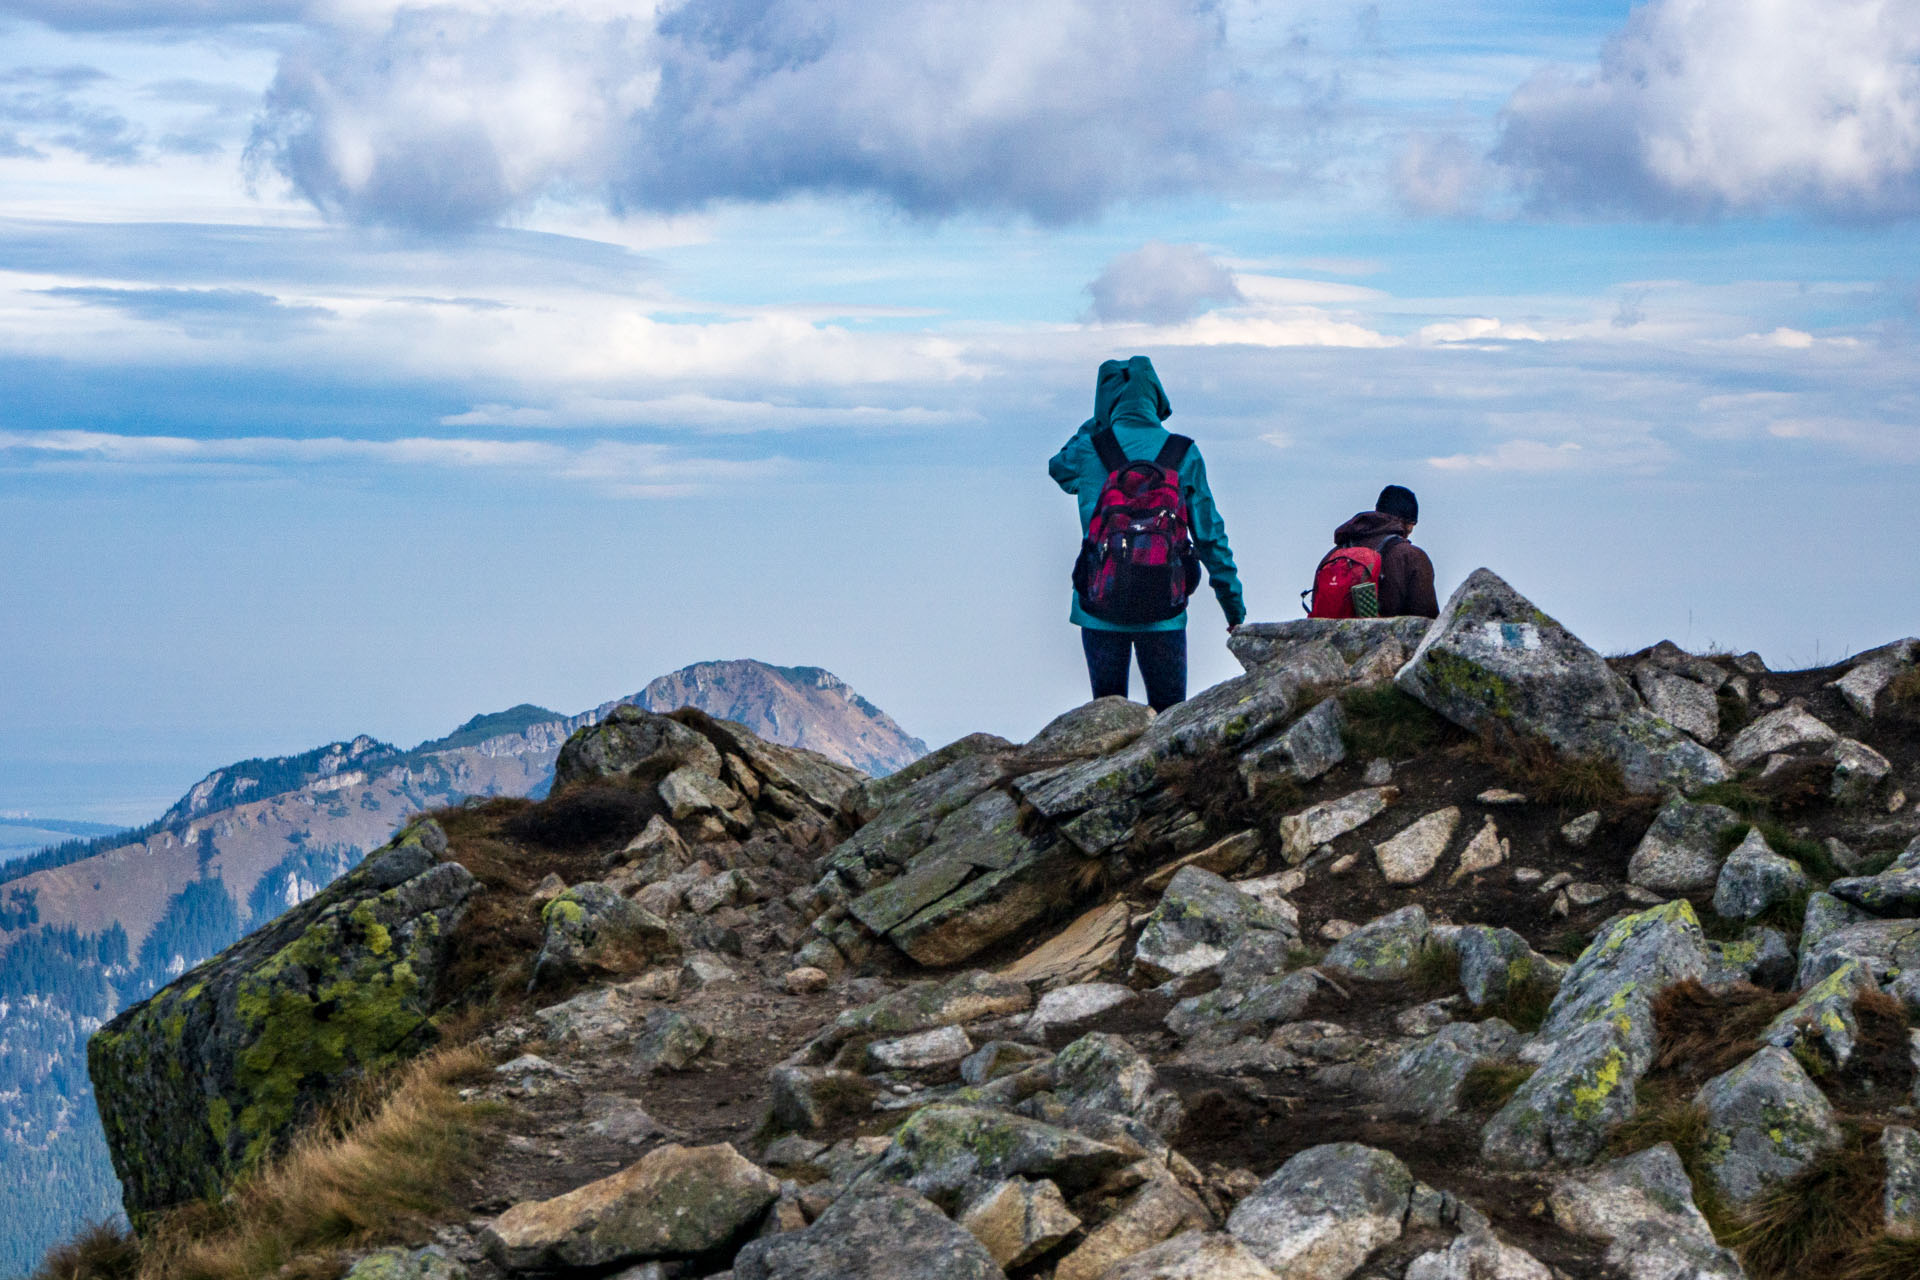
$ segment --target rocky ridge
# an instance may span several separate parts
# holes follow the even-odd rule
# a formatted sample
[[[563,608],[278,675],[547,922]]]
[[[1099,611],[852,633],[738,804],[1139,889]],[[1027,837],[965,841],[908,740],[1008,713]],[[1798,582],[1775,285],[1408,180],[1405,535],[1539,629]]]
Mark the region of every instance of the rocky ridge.
[[[449,809],[368,861],[433,856],[415,875],[467,873],[482,889],[426,911],[445,931],[409,1001],[413,1034],[463,1007],[481,1011],[494,1071],[469,1094],[504,1105],[503,1151],[461,1189],[468,1213],[355,1263],[357,1276],[884,1277],[1393,1280],[1781,1275],[1751,1226],[1844,1151],[1876,1172],[1874,1223],[1847,1246],[1892,1257],[1920,1232],[1916,1075],[1920,1062],[1920,821],[1904,792],[1920,786],[1920,719],[1909,700],[1920,642],[1904,641],[1819,673],[1770,673],[1757,658],[1689,655],[1669,644],[1609,662],[1484,569],[1454,594],[1438,622],[1305,622],[1244,628],[1234,645],[1247,673],[1158,716],[1113,699],[1067,712],[1026,745],[977,734],[877,780],[699,714],[622,710],[568,740],[550,799]],[[153,1038],[184,1018],[182,1046],[200,1064],[256,1059],[263,1027],[219,1023],[225,990],[269,983],[287,970],[279,951],[231,952],[115,1022],[93,1051],[132,1207],[147,1215],[209,1189],[166,1180],[158,1150],[206,1150],[232,1072],[168,1085]],[[302,1098],[247,1141],[283,1142],[304,1109],[365,1070],[364,1062],[277,1061],[267,1093]],[[325,943],[324,974],[377,966],[395,942],[341,925]],[[352,921],[391,887],[276,925],[276,939],[312,937],[321,917]]]

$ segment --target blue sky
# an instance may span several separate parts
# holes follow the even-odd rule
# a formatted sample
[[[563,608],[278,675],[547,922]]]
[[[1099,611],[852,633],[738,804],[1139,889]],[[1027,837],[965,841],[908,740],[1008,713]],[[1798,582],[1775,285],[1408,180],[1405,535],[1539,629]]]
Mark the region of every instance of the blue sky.
[[[1391,480],[1417,489],[1443,590],[1486,563],[1606,651],[1672,638],[1804,665],[1916,631],[1904,522],[1919,473],[1920,0],[1661,0],[1563,5],[1039,0],[688,0],[0,2],[0,653],[0,810],[138,822],[215,764],[366,732],[407,744],[519,700],[577,711],[690,661],[739,655],[831,667],[932,742],[983,728],[1022,738],[1084,693],[1063,587],[1078,532],[1041,464],[1084,417],[1101,358],[1149,353],[1206,456],[1257,619],[1287,619],[1332,528]],[[1233,673],[1210,599],[1193,614],[1195,685]]]

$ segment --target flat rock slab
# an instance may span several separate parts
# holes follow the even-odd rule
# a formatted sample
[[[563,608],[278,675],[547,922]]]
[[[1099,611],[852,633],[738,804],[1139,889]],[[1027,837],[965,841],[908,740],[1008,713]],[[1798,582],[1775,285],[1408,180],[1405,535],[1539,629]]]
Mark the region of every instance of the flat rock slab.
[[[1027,1027],[1030,1033],[1038,1035],[1055,1026],[1067,1026],[1093,1017],[1136,999],[1138,994],[1130,988],[1116,983],[1087,983],[1052,990],[1043,995],[1028,1018]]]
[[[496,1262],[510,1270],[597,1269],[661,1258],[691,1258],[721,1250],[749,1234],[779,1195],[779,1182],[723,1144],[693,1149],[671,1144],[654,1149],[630,1168],[552,1199],[513,1206],[482,1232],[482,1243]]]
[[[1084,913],[1061,932],[1000,970],[1000,975],[1011,981],[1050,987],[1084,982],[1116,961],[1128,935],[1129,913],[1126,902],[1116,900]]]
[[[953,1213],[996,1184],[1012,1176],[1050,1180],[1071,1196],[1100,1183],[1139,1158],[1138,1152],[1125,1150],[1037,1120],[981,1108],[936,1104],[917,1111],[895,1134],[885,1153],[861,1177],[858,1185],[895,1185],[907,1187]]]
[[[865,1186],[846,1193],[805,1230],[776,1235],[749,1243],[735,1257],[732,1274],[736,1280],[957,1280],[1005,1280],[1005,1274],[975,1237],[914,1192],[901,1187]]]
[[[958,1220],[982,1245],[997,1264],[1004,1268],[1021,1266],[1053,1248],[1081,1226],[1081,1220],[1069,1210],[1058,1188],[1051,1181],[1014,1178],[999,1183],[969,1205]]]

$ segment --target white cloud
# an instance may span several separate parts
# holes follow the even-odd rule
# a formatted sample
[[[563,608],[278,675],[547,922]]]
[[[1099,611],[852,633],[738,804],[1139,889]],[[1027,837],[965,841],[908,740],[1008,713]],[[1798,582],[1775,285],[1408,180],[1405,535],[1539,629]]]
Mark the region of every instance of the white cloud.
[[[1431,324],[1420,328],[1418,337],[1421,342],[1429,344],[1446,344],[1509,341],[1541,342],[1546,340],[1545,335],[1530,325],[1504,323],[1496,318],[1484,317],[1469,317],[1459,320]]]
[[[1527,474],[1631,469],[1653,471],[1671,459],[1670,449],[1652,438],[1601,442],[1595,445],[1565,440],[1553,443],[1532,439],[1509,439],[1484,452],[1428,458],[1428,464],[1438,470],[1456,472],[1497,472]]]
[[[1169,324],[1187,320],[1211,304],[1230,304],[1245,300],[1233,274],[1207,254],[1201,246],[1151,241],[1134,251],[1115,257],[1087,287],[1092,299],[1092,318],[1105,323],[1134,322]]]
[[[693,456],[669,446],[596,441],[577,448],[534,442],[448,437],[417,437],[388,440],[276,437],[199,438],[76,430],[0,431],[0,465],[63,470],[104,468],[228,472],[238,469],[367,465],[513,471],[582,482],[615,496],[638,497],[680,496],[764,478],[785,467],[781,460],[733,461]]]
[[[735,399],[691,392],[652,399],[569,398],[545,407],[485,404],[440,419],[441,425],[534,428],[647,426],[687,429],[719,434],[828,428],[873,431],[915,431],[954,426],[978,421],[977,413],[910,407],[809,405]]]
[[[1489,168],[1483,152],[1456,134],[1415,133],[1404,140],[1395,161],[1392,176],[1395,193],[1405,206],[1417,214],[1445,216],[1472,212],[1483,202],[1490,185]]]
[[[1839,218],[1905,217],[1920,213],[1920,0],[1653,0],[1634,10],[1623,30],[1609,42],[1596,69],[1582,73],[1543,71],[1518,89],[1506,107],[1496,154],[1542,207],[1626,211],[1688,217],[1797,208]]]
[[[523,215],[542,199],[598,201],[618,210],[683,210],[720,200],[771,200],[802,192],[875,196],[915,214],[937,216],[970,209],[1019,212],[1049,223],[1087,216],[1117,201],[1227,182],[1244,161],[1247,107],[1231,88],[1224,21],[1211,3],[1147,0],[1117,8],[1083,0],[771,0],[721,4],[550,2],[542,4],[339,4],[281,64],[251,152],[322,209],[351,220],[429,229],[461,228]]]

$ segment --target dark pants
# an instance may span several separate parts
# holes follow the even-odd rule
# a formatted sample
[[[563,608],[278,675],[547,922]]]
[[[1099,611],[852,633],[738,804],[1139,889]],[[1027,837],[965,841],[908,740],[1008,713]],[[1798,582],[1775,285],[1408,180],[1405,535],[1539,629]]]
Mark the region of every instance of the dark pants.
[[[1130,632],[1082,628],[1083,644],[1094,698],[1113,696],[1124,697],[1128,694],[1130,657],[1137,656],[1149,704],[1158,712],[1183,701],[1186,695],[1187,655],[1185,630]]]

